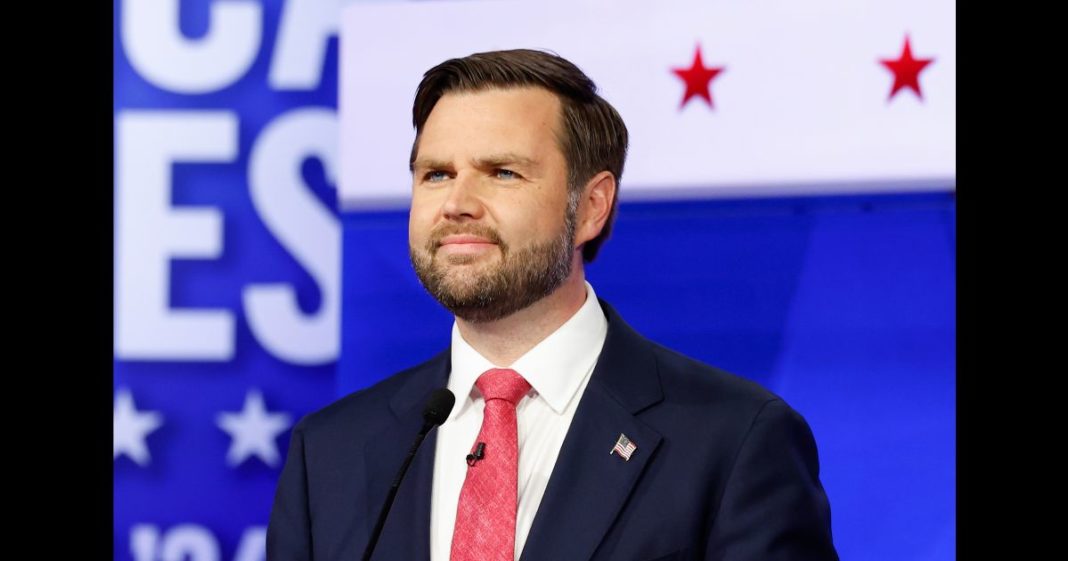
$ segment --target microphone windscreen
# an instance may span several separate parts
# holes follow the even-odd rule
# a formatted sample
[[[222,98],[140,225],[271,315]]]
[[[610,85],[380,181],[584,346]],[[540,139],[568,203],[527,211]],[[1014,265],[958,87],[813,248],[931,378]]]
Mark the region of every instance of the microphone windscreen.
[[[454,406],[455,400],[454,394],[446,388],[440,388],[433,391],[424,409],[423,415],[426,422],[436,426],[442,424],[446,419]]]

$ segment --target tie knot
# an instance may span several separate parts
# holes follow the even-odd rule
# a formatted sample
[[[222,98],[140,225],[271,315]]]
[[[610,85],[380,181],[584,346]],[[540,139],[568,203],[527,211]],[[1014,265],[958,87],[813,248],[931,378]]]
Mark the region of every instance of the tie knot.
[[[529,390],[531,386],[524,378],[515,371],[510,369],[490,369],[481,375],[476,382],[476,385],[483,395],[485,401],[496,399],[502,399],[515,406]]]

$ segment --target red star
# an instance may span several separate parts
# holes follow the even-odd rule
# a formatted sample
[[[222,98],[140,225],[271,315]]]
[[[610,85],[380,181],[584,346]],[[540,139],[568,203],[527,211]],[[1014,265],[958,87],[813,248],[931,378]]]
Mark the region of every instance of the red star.
[[[922,101],[922,94],[919,83],[919,73],[935,59],[919,59],[913,58],[907,33],[904,46],[901,54],[897,60],[887,59],[880,59],[879,62],[894,73],[894,83],[888,101],[892,99],[902,88],[911,88]]]
[[[679,107],[680,111],[692,97],[702,97],[710,107],[714,107],[709,89],[711,80],[724,70],[724,67],[704,67],[700,45],[698,43],[692,64],[689,68],[672,68],[672,72],[682,80],[686,86],[685,94]]]

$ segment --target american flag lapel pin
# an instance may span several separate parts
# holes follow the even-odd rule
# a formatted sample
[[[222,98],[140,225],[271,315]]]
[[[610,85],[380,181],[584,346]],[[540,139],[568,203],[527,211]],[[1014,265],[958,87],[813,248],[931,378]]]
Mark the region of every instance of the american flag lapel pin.
[[[616,453],[626,461],[629,461],[631,456],[637,448],[636,444],[631,441],[627,436],[621,433],[611,451],[610,450],[610,455]]]

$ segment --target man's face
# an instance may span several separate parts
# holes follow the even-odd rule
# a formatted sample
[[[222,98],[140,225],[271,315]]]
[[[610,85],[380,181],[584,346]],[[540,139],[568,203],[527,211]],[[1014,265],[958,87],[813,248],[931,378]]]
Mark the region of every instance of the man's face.
[[[539,87],[446,94],[436,104],[424,125],[413,166],[413,192],[409,228],[409,246],[412,265],[425,288],[457,317],[474,322],[494,321],[521,310],[555,291],[569,275],[574,252],[575,224],[574,210],[568,210],[567,167],[556,136],[560,126],[561,106],[555,95]]]

